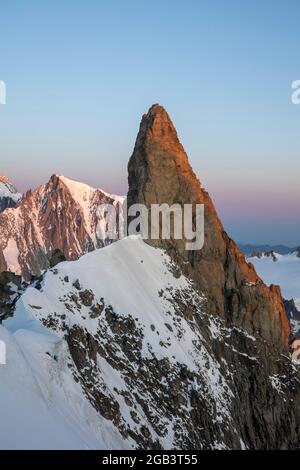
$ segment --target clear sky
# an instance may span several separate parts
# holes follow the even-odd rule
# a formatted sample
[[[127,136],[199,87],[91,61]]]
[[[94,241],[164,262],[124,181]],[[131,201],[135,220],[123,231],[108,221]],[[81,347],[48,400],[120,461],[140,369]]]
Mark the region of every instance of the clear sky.
[[[198,176],[213,197],[227,230],[236,240],[244,242],[300,244],[300,157],[300,106],[291,104],[291,82],[300,78],[300,2],[296,0],[146,0],[0,0],[0,78],[7,84],[7,104],[0,107],[0,174],[7,174],[22,191],[47,181],[52,173],[58,173],[116,193],[125,193],[127,189],[127,163],[133,147],[141,115],[154,103],[160,103],[168,110]]]

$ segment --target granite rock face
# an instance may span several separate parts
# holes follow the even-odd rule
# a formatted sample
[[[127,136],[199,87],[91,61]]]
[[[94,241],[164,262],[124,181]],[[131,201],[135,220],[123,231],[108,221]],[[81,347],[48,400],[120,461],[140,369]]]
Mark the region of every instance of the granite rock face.
[[[247,263],[243,254],[234,242],[226,233],[208,193],[202,186],[192,169],[176,131],[166,111],[159,105],[153,105],[147,114],[143,116],[133,152],[128,165],[128,176],[129,188],[127,201],[128,207],[136,203],[141,203],[150,208],[152,204],[204,204],[205,222],[205,239],[203,249],[195,251],[186,251],[185,246],[186,240],[165,239],[147,240],[150,244],[164,248],[189,278],[193,279],[199,290],[207,299],[207,310],[211,313],[219,316],[236,325],[244,328],[251,334],[257,334],[267,340],[270,347],[277,349],[286,349],[288,344],[289,326],[279,287],[273,286],[268,288],[258,276],[252,264]]]

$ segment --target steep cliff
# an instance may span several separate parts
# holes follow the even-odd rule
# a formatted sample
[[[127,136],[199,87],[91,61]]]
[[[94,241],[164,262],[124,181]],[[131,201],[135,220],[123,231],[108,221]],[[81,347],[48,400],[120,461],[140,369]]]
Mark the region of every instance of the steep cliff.
[[[150,244],[164,248],[179,265],[185,274],[194,280],[200,292],[204,294],[207,300],[207,310],[211,313],[219,316],[238,326],[245,328],[251,334],[257,334],[268,341],[270,347],[287,349],[289,327],[279,287],[266,287],[251,264],[247,263],[242,252],[226,233],[208,193],[202,187],[191,167],[183,147],[178,138],[177,133],[166,111],[160,105],[153,105],[147,114],[143,116],[133,152],[128,165],[128,179],[129,183],[128,200],[128,207],[136,203],[141,203],[150,208],[152,204],[204,204],[205,224],[204,246],[201,250],[189,251],[185,249],[186,239],[178,240],[173,238],[169,240],[147,240]]]

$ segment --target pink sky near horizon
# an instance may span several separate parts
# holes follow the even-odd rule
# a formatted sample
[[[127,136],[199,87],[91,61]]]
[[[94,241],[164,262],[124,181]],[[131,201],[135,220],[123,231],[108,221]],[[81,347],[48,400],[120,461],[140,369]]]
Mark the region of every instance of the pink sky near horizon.
[[[245,243],[257,243],[284,244],[295,246],[300,243],[300,235],[297,243],[297,234],[293,240],[289,237],[282,237],[282,226],[288,224],[295,227],[294,231],[298,233],[298,226],[300,219],[300,206],[298,202],[300,197],[300,190],[283,188],[278,191],[266,184],[254,188],[249,181],[249,188],[236,183],[227,181],[221,186],[219,182],[211,181],[207,177],[205,186],[214,202],[225,228],[235,240]],[[126,177],[119,171],[118,175],[112,171],[106,179],[102,174],[97,185],[98,178],[94,175],[87,177],[81,178],[76,174],[65,174],[65,176],[85,183],[112,193],[125,195],[127,191],[127,184]],[[33,189],[39,185],[47,182],[51,175],[41,177],[35,174],[31,184],[19,175],[11,180],[22,193],[29,189]],[[255,236],[255,228],[258,228],[259,236]],[[120,181],[115,180],[117,175]]]

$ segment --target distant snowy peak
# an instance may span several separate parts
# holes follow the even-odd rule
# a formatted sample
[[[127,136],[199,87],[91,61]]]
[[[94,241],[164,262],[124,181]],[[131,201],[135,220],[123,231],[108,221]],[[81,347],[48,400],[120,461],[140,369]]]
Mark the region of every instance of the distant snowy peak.
[[[254,252],[250,255],[249,256],[250,260],[252,258],[264,259],[262,258],[268,258],[273,261],[276,262],[280,256],[284,256],[277,253],[272,250],[271,251],[263,252],[260,251]]]
[[[246,244],[239,244],[239,248],[242,250],[246,257],[249,257],[254,255],[257,253],[267,253],[272,251],[279,254],[283,255],[288,254],[296,250],[294,249],[296,248],[283,245],[270,245],[266,244],[262,245]]]
[[[105,199],[104,203],[105,202],[111,202],[114,206],[118,203],[123,204],[126,196],[121,196],[105,192],[102,188],[95,188],[84,183],[70,179],[62,175],[57,175],[53,174],[48,183],[44,187],[46,191],[50,187],[58,188],[63,186],[68,189],[73,198],[76,203],[82,207],[85,211],[90,210],[95,200],[100,197]]]
[[[64,208],[69,207],[69,210],[74,210],[76,206],[80,213],[77,212],[76,224],[79,228],[82,225],[91,239],[94,246],[86,251],[90,251],[107,243],[102,243],[104,231],[106,228],[106,220],[104,217],[104,209],[108,204],[114,206],[120,217],[119,223],[117,229],[123,230],[123,214],[119,213],[123,205],[125,198],[107,193],[101,189],[92,187],[84,183],[72,180],[62,175],[52,175],[49,182],[45,186],[43,192],[43,200],[44,210],[48,200],[52,201],[54,192],[58,193],[55,203],[60,212]],[[116,239],[122,238],[123,232],[117,234]],[[111,234],[112,240],[116,234]]]
[[[280,255],[288,255],[296,253],[300,259],[300,247],[288,247],[284,245],[273,245],[275,246],[267,245],[252,245],[239,245],[241,249],[247,258],[261,258],[266,257],[273,258],[274,262]]]
[[[294,299],[297,310],[300,310],[300,261],[298,252],[294,251],[293,253],[282,255],[277,253],[273,253],[276,258],[276,263],[272,262],[274,261],[272,256],[266,256],[266,254],[259,256],[255,256],[247,259],[255,266],[256,270],[266,284],[275,284],[280,286],[285,299]]]
[[[109,195],[100,189],[94,188],[82,183],[71,180],[63,176],[52,175],[48,182],[34,190],[28,190],[16,207],[9,209],[0,214],[0,272],[8,270],[20,274],[29,279],[31,274],[38,275],[50,266],[54,252],[61,252],[61,257],[71,261],[77,259],[83,254],[106,245],[123,236],[123,198]],[[105,208],[108,204],[113,205],[118,223],[113,233],[106,234],[107,224]]]
[[[51,176],[49,181],[45,187],[51,182],[55,182],[57,184],[64,184],[68,189],[73,196],[76,201],[81,205],[92,199],[95,194],[101,194],[109,198],[114,202],[119,202],[123,204],[126,196],[122,196],[108,193],[101,188],[95,188],[85,183],[73,180],[62,175],[57,175],[55,174]]]
[[[13,185],[9,179],[6,176],[0,175],[0,212],[7,208],[15,206],[22,196]]]
[[[260,259],[258,260],[268,259],[275,262],[279,260],[295,260],[295,261],[299,260],[300,256],[300,248],[295,250],[293,250],[289,253],[285,254],[281,254],[274,251],[264,252],[260,252],[252,253],[252,254],[248,256],[249,261],[252,261],[252,259]]]
[[[21,195],[13,185],[7,176],[0,175],[0,191],[3,191],[4,194],[14,197],[16,199],[21,197]]]

